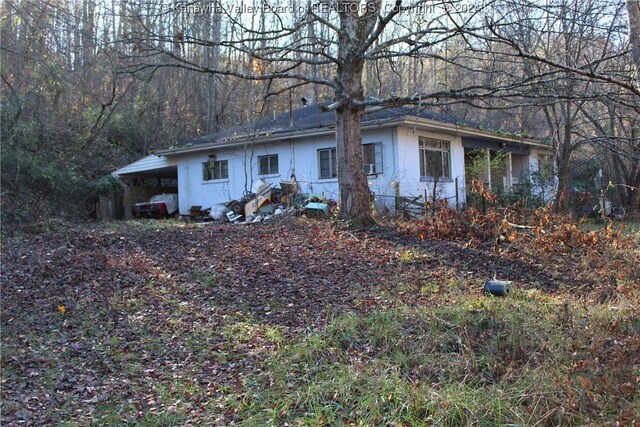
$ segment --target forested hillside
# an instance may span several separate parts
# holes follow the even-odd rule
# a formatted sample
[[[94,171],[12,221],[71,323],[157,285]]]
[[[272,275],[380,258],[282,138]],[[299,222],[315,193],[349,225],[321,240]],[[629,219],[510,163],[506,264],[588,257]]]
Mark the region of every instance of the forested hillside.
[[[199,135],[296,108],[302,96],[316,100],[332,99],[333,93],[321,82],[334,80],[336,39],[332,34],[332,10],[319,8],[324,2],[303,4],[295,0],[266,4],[258,1],[235,3],[211,0],[187,2],[98,0],[5,0],[1,12],[2,62],[2,216],[4,224],[20,224],[51,216],[89,217],[95,196],[111,190],[118,183],[102,178],[118,167],[183,138]],[[363,94],[387,101],[409,102],[456,115],[461,126],[477,125],[502,132],[529,135],[551,143],[561,191],[588,190],[602,168],[601,182],[614,184],[606,194],[630,212],[638,212],[640,165],[638,65],[640,61],[639,10],[637,0],[607,2],[555,0],[540,4],[523,0],[491,2],[424,2],[398,3],[398,12],[365,59]],[[281,78],[286,72],[303,78]]]

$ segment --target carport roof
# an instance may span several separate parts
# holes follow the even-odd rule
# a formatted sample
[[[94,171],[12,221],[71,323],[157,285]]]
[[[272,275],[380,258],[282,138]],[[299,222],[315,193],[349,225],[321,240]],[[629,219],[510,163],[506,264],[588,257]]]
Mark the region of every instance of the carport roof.
[[[177,164],[175,160],[163,156],[153,155],[149,155],[145,157],[112,172],[112,175],[117,176],[131,178],[170,178],[177,179]]]

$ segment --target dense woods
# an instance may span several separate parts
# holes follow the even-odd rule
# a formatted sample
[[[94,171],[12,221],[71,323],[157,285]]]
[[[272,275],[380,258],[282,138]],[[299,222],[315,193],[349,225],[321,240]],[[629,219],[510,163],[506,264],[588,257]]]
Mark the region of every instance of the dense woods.
[[[575,192],[605,191],[615,204],[637,213],[639,205],[640,165],[640,14],[637,0],[601,1],[552,0],[542,3],[523,0],[486,1],[361,2],[262,2],[188,1],[53,0],[49,2],[9,0],[2,4],[2,214],[4,223],[23,223],[51,215],[90,216],[94,197],[119,185],[105,176],[115,168],[176,141],[296,108],[301,97],[333,103],[329,106],[345,116],[338,136],[340,159],[358,155],[359,150],[349,150],[357,136],[356,122],[365,107],[412,103],[456,115],[462,124],[480,123],[490,129],[534,136],[551,144],[560,183],[556,205],[570,210]],[[358,190],[366,181],[356,173],[348,179]]]

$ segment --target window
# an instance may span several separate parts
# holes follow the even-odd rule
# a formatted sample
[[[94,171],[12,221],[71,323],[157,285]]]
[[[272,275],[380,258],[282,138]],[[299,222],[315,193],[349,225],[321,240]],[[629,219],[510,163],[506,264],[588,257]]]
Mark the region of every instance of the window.
[[[228,179],[228,160],[221,160],[219,161],[210,162],[208,161],[203,163],[203,181],[211,180]]]
[[[370,175],[380,174],[383,172],[382,155],[382,143],[372,143],[370,144],[365,144],[362,146],[363,152],[363,159],[365,174]]]
[[[337,166],[336,168],[337,161],[336,152],[336,148],[331,148],[329,149],[324,149],[318,150],[319,161],[320,171],[319,177],[322,179],[337,178]]]
[[[270,175],[278,173],[278,155],[269,155],[265,156],[258,156],[259,168],[259,175]]]
[[[421,177],[438,178],[451,178],[449,162],[450,154],[450,145],[449,141],[420,137],[419,142],[420,172]]]

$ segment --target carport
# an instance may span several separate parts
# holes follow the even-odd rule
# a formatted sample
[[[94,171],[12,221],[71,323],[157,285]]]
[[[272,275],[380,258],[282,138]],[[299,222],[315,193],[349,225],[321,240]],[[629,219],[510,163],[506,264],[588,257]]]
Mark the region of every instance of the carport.
[[[164,156],[150,155],[116,170],[111,173],[114,176],[131,182],[118,197],[120,200],[110,201],[116,208],[107,210],[116,213],[113,215],[106,215],[107,217],[132,219],[131,208],[135,203],[148,201],[154,195],[162,193],[178,193],[177,181],[178,177],[176,160]],[[121,208],[117,208],[120,204]]]

